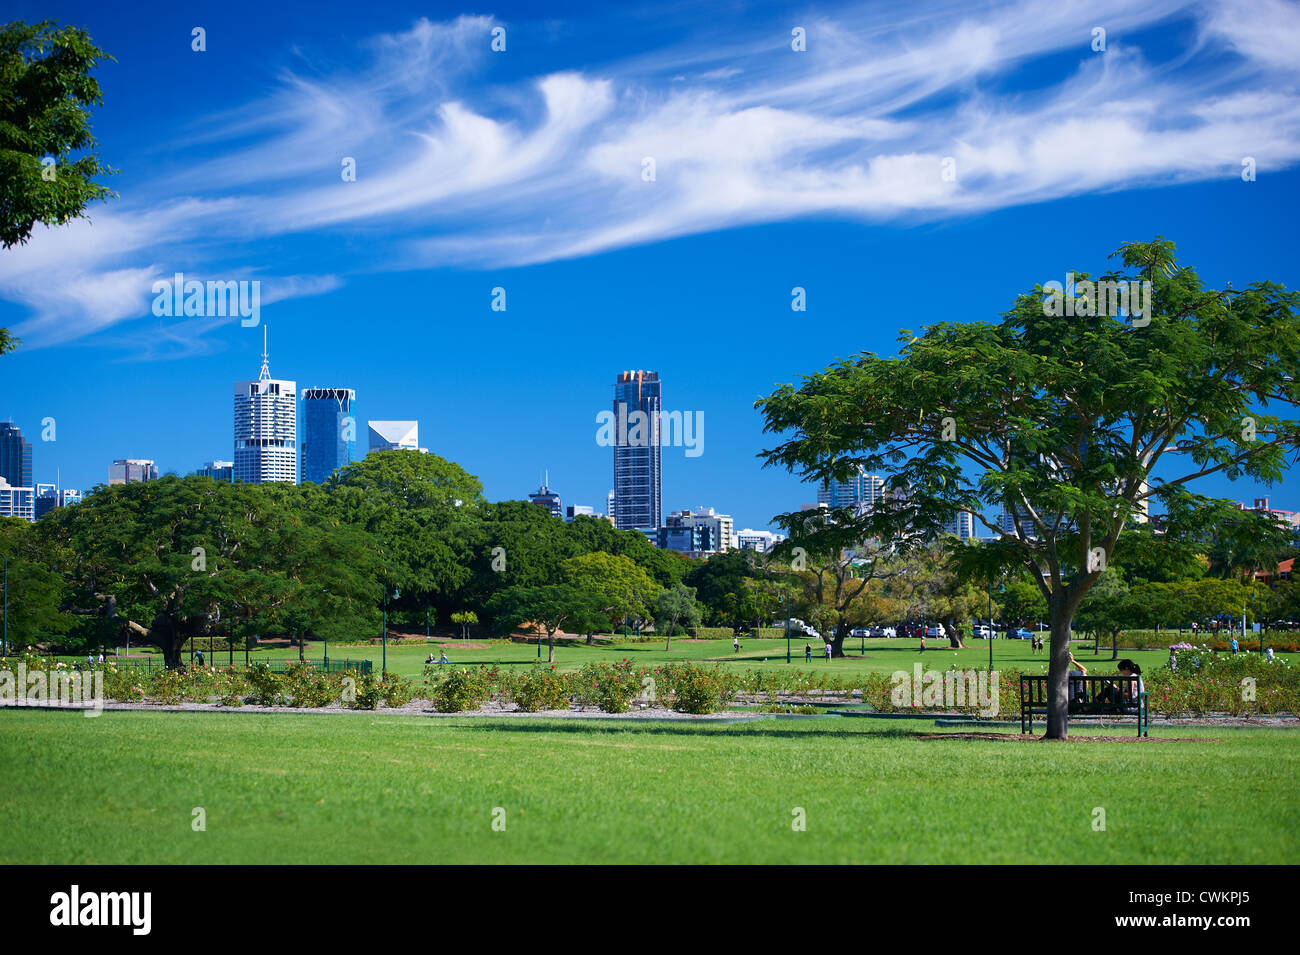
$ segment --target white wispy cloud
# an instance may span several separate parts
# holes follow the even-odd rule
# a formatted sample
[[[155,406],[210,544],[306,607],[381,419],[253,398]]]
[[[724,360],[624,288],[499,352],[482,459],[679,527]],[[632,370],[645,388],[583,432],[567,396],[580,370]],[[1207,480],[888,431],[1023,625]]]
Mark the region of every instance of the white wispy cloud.
[[[33,310],[17,331],[33,345],[67,341],[146,313],[151,280],[183,269],[225,279],[283,273],[293,266],[276,260],[287,236],[366,237],[367,252],[325,256],[323,274],[280,280],[281,298],[328,292],[349,272],[448,265],[479,267],[545,262],[711,230],[818,215],[872,222],[920,221],[1121,188],[1235,177],[1243,156],[1254,156],[1262,173],[1300,162],[1299,10],[1280,0],[1217,0],[1192,7],[1169,0],[993,2],[981,7],[943,1],[827,7],[796,22],[757,23],[742,32],[686,23],[675,46],[503,82],[485,82],[491,62],[492,17],[465,16],[370,38],[359,45],[353,69],[328,69],[300,52],[264,98],[193,122],[182,139],[200,157],[158,178],[150,196],[96,210],[94,223],[40,231],[26,248],[0,254],[0,294]],[[1131,37],[1173,24],[1191,45],[1175,52],[1145,50]],[[807,52],[790,50],[790,29],[797,24],[807,31]],[[343,157],[356,159],[356,182],[340,178]],[[1095,27],[1106,30],[1106,51],[1091,49]],[[654,160],[654,181],[643,178],[647,158]],[[941,175],[949,158],[956,178]]]

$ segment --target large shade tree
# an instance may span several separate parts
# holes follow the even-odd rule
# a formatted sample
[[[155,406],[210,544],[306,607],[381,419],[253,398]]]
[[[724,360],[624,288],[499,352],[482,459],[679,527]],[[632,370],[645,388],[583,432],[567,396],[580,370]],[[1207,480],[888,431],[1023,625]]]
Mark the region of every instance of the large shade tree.
[[[997,322],[938,322],[916,335],[903,332],[901,354],[891,359],[864,352],[758,401],[768,431],[784,436],[780,444],[762,453],[768,465],[784,466],[814,481],[845,479],[855,468],[891,473],[891,482],[907,494],[906,503],[852,517],[865,538],[885,524],[938,534],[960,509],[969,511],[999,539],[996,547],[969,550],[1027,570],[1043,592],[1051,620],[1047,738],[1068,736],[1067,686],[1072,618],[1105,567],[1123,530],[1153,501],[1164,505],[1168,534],[1200,519],[1212,502],[1193,494],[1187,485],[1211,474],[1273,483],[1280,480],[1300,447],[1300,421],[1278,414],[1300,404],[1300,323],[1298,294],[1270,281],[1219,290],[1207,288],[1193,268],[1178,265],[1172,241],[1124,244],[1115,254],[1123,266],[1095,283],[1081,270],[1072,289],[1033,288]],[[1144,285],[1119,286],[1127,281],[1150,283],[1147,307],[1132,315]],[[1117,304],[1111,290],[1134,288],[1139,294]],[[1001,507],[1010,521],[993,521],[984,512]]]

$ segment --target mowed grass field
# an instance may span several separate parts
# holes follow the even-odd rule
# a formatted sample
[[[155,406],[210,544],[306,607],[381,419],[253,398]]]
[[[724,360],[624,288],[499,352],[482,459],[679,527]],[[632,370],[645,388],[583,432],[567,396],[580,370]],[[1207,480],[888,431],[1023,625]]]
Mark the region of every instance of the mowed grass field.
[[[556,647],[556,666],[561,670],[578,669],[584,662],[628,659],[638,665],[652,666],[671,661],[717,662],[739,668],[788,668],[808,672],[829,672],[847,677],[868,672],[910,671],[916,661],[928,668],[987,668],[989,655],[986,641],[968,640],[966,649],[955,651],[930,639],[923,653],[915,639],[850,639],[844,645],[846,657],[827,662],[821,654],[822,643],[813,640],[813,663],[806,663],[803,651],[808,639],[791,640],[792,662],[787,666],[785,640],[745,640],[737,654],[730,640],[695,640],[674,638],[667,652],[662,641],[634,642],[567,643]],[[387,654],[388,669],[408,678],[421,677],[430,651],[436,659],[443,651],[453,664],[491,664],[526,667],[538,661],[537,645],[501,640],[463,642],[448,640],[432,644],[390,644]],[[1029,640],[993,640],[994,668],[1047,669],[1047,653],[1032,654]],[[383,654],[382,646],[329,646],[331,661],[371,659],[378,670]],[[1106,646],[1098,656],[1078,645],[1074,650],[1077,659],[1091,672],[1114,673],[1116,669]],[[1167,664],[1167,650],[1120,651],[1120,656],[1134,659],[1146,672]],[[268,661],[298,659],[297,648],[266,648],[253,651],[248,659]],[[208,663],[223,667],[232,658],[226,651],[205,654]],[[305,658],[320,663],[324,649],[320,643],[309,643]],[[243,665],[245,655],[237,650],[232,657],[236,665]],[[546,662],[547,648],[543,642],[540,661]]]
[[[0,863],[1013,863],[1300,863],[1300,817],[1294,787],[1300,775],[1300,730],[1154,727],[1150,742],[1055,742],[979,739],[972,731],[937,728],[931,721],[834,718],[801,721],[770,718],[739,724],[522,719],[419,718],[370,713],[330,715],[110,712],[93,719],[67,712],[0,710]],[[206,812],[206,832],[192,830],[193,810]],[[1125,733],[1077,726],[1077,733]],[[802,809],[806,830],[791,827]]]

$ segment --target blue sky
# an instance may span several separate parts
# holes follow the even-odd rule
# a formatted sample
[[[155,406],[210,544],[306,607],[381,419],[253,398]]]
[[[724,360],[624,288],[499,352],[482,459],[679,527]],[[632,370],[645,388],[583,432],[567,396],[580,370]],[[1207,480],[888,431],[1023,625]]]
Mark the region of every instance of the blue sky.
[[[9,16],[80,24],[116,59],[97,72],[106,98],[93,123],[121,199],[92,208],[91,221],[37,233],[27,247],[0,252],[0,318],[25,344],[0,362],[0,418],[12,417],[34,441],[35,479],[84,488],[103,481],[112,458],[147,457],[180,474],[231,453],[231,382],[257,376],[263,331],[230,319],[154,317],[150,284],[157,278],[260,279],[273,374],[307,386],[356,388],[359,419],[419,419],[421,444],[479,474],[491,499],[525,496],[546,469],[565,502],[605,507],[613,456],[594,439],[619,370],[660,371],[666,409],[704,412],[704,454],[664,450],[664,509],[711,505],[753,528],[815,496],[792,475],[760,469],[754,454],[770,443],[751,404],[776,386],[863,350],[894,353],[898,330],[949,318],[996,319],[1018,293],[1075,269],[1100,270],[1120,243],[1165,234],[1213,286],[1267,279],[1300,286],[1295,220],[1300,198],[1300,7],[1279,2],[1085,3],[660,4],[612,11],[609,4],[365,5],[323,2],[304,15],[269,4],[44,3],[10,3]],[[1300,510],[1296,485],[1266,489],[1209,479],[1198,490]],[[791,287],[807,288],[808,312],[790,311]],[[507,311],[489,309],[496,286],[507,289]],[[1256,159],[1257,180],[1242,182],[1241,159]],[[206,29],[206,52],[190,49],[194,26]],[[40,441],[43,418],[56,419],[56,441]],[[340,177],[343,156],[356,159],[356,182]],[[493,28],[506,28],[506,51],[491,51]],[[937,175],[943,157],[955,159],[955,182]],[[791,50],[792,28],[805,29],[807,51]],[[642,179],[644,157],[655,158],[655,181]],[[1106,30],[1106,50],[1091,49],[1096,27]]]

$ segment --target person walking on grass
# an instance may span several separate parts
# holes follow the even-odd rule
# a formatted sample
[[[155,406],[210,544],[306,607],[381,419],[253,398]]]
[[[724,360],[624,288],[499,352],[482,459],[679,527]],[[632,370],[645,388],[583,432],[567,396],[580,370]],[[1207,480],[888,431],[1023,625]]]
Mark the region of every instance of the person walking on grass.
[[[832,644],[828,641],[825,645],[824,652],[825,650],[825,658],[828,662],[832,659],[833,651]]]
[[[812,650],[810,644],[806,644],[805,649],[805,658],[807,663],[811,663],[812,659]]]
[[[926,648],[925,641],[925,633],[923,630],[920,636],[920,650],[923,654]]]
[[[740,643],[739,639],[738,634],[733,637],[733,652],[738,654],[740,647]]]

